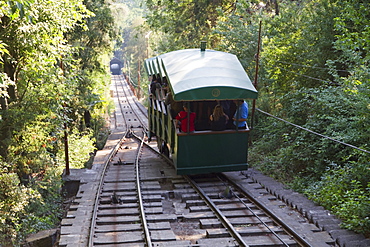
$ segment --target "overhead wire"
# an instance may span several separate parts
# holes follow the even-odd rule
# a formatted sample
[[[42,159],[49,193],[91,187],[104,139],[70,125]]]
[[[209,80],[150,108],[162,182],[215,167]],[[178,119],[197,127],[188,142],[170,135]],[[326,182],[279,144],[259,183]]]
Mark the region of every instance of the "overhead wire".
[[[277,68],[287,71],[293,74],[301,76],[315,80],[320,81],[334,83],[334,82],[326,80],[320,79],[321,78],[316,78],[311,76],[300,74],[292,71],[288,69],[280,68],[282,67],[277,66]]]
[[[256,108],[258,111],[266,115],[274,118],[280,121],[282,121],[293,126],[304,130],[311,133],[319,136],[330,140],[341,144],[358,150],[364,152],[369,153],[370,155],[370,151],[363,149],[347,143],[337,140],[327,136],[323,135],[319,133],[303,127],[290,122],[281,118],[275,116],[262,110],[258,108]]]
[[[311,133],[322,137],[341,144],[358,150],[363,152],[370,153],[370,151],[363,149],[347,143],[337,140],[314,131],[308,129],[290,122],[286,120],[282,119],[264,111],[258,108],[256,108],[258,111],[266,115],[274,118],[280,121],[282,121],[293,126],[304,130]],[[277,66],[277,68],[284,70],[297,75],[316,80],[328,83],[337,84],[334,82],[317,78],[297,73],[287,69]],[[329,70],[329,68],[325,68],[313,66],[303,65],[294,63],[290,63],[276,60],[272,60],[274,61],[286,64],[298,66],[311,68],[324,69]],[[347,72],[349,71],[343,70],[335,70],[338,71]]]
[[[277,66],[277,68],[287,71],[293,74],[297,74],[296,75],[312,79],[328,83],[337,84],[334,82],[330,81],[317,78],[309,76],[302,74],[297,73],[287,69]]]

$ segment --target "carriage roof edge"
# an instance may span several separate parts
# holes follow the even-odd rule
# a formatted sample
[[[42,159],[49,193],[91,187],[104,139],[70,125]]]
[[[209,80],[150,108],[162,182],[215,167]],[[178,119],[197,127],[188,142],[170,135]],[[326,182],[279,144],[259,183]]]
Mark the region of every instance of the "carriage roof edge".
[[[149,58],[145,60],[144,66],[146,70],[148,75],[151,76],[153,75],[153,72],[151,66],[151,61],[156,58],[154,57],[150,58]]]
[[[204,51],[197,49],[186,49],[169,52],[146,60],[150,64],[156,63],[157,69],[151,73],[155,72],[163,77],[166,76],[175,100],[213,100],[242,99],[248,98],[257,99],[258,93],[238,59],[234,54],[218,51],[208,49]]]

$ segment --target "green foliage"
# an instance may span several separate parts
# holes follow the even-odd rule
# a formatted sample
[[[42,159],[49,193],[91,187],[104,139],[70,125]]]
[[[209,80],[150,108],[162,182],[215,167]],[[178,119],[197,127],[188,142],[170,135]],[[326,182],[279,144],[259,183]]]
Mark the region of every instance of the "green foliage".
[[[267,72],[267,76],[273,80],[272,85],[267,85],[272,92],[278,96],[303,87],[315,87],[333,84],[331,75],[327,73],[329,68],[325,66],[327,60],[333,58],[337,57],[337,52],[333,51],[333,43],[335,32],[333,28],[334,23],[333,18],[339,14],[341,10],[331,0],[316,0],[314,1],[302,1],[300,5],[293,2],[282,2],[281,7],[281,14],[271,19],[266,20],[264,41],[262,54],[261,56]]]
[[[16,173],[11,172],[10,166],[0,160],[0,244],[9,243],[15,244],[17,242],[16,240],[19,236],[19,232],[16,230],[20,228],[20,223],[19,219],[26,213],[26,208],[29,204],[29,200],[39,198],[40,195],[35,190],[26,187],[20,184],[19,178]]]
[[[95,145],[96,149],[101,150],[104,148],[106,141],[110,133],[110,131],[108,127],[106,125],[106,120],[103,118],[94,118],[94,120],[92,124],[94,127],[94,137],[96,141]]]
[[[218,8],[218,12],[219,16],[217,24],[213,29],[212,35],[209,40],[211,41],[211,47],[215,47],[216,50],[220,50],[237,55],[242,64],[246,67],[248,75],[252,77],[255,64],[254,57],[257,51],[259,26],[258,27],[259,17],[258,13],[262,9],[258,4],[254,4],[250,2],[243,1],[235,3],[231,11],[225,12],[222,8]]]
[[[338,82],[342,83],[346,88],[350,92],[365,98],[370,98],[370,55],[370,49],[369,45],[370,41],[369,15],[370,3],[365,1],[349,0],[337,2],[342,10],[341,15],[339,15],[334,19],[335,23],[334,29],[338,31],[334,45],[337,50],[341,52],[342,55],[327,61],[328,65],[332,68],[339,63],[342,67],[342,70],[331,70],[331,72]],[[365,103],[369,109],[369,103],[368,101]]]
[[[18,1],[0,2],[0,61],[1,65],[0,78],[0,156],[1,160],[0,171],[0,193],[1,197],[0,212],[0,227],[1,245],[20,246],[27,234],[56,226],[60,220],[62,195],[60,193],[62,172],[64,168],[64,132],[67,131],[70,135],[69,143],[71,168],[79,168],[84,166],[96,149],[95,140],[102,128],[100,119],[104,118],[109,106],[109,80],[106,57],[112,48],[111,39],[115,37],[113,22],[109,7],[102,1],[82,1],[78,0],[52,1]]]
[[[368,41],[370,37],[368,32],[369,4],[362,1],[336,1],[319,0],[315,1],[285,2],[280,3],[280,14],[272,19],[264,18],[264,42],[261,57],[260,96],[257,103],[260,108],[283,119],[339,141],[350,144],[365,150],[369,150],[368,141],[370,137],[368,130],[370,126],[369,117],[369,60]],[[299,129],[286,123],[259,113],[256,117],[256,124],[253,135],[253,146],[250,150],[250,163],[276,178],[291,185],[295,189],[306,193],[339,216],[343,221],[345,227],[369,235],[369,213],[369,154],[362,151]]]
[[[287,177],[293,178],[296,172],[301,172],[303,177],[308,175],[320,178],[325,171],[328,165],[333,162],[337,164],[344,164],[351,160],[360,160],[360,155],[352,148],[325,138],[319,137],[312,133],[301,130],[286,123],[264,116],[258,115],[258,120],[254,136],[258,137],[254,142],[255,146],[254,150],[259,153],[270,154],[268,160],[272,160],[276,167],[273,171],[269,166],[261,169],[268,171],[273,174],[276,173],[276,177],[280,176],[281,169],[287,172]],[[370,128],[370,122],[358,116],[358,112],[364,112],[366,106],[361,102],[365,99],[355,98],[338,88],[334,87],[332,88],[302,89],[288,94],[279,101],[282,108],[279,112],[282,118],[311,130],[340,141],[361,147],[366,147],[369,136],[366,131],[361,135],[357,134],[363,132],[363,128]],[[262,168],[267,165],[261,165]],[[255,158],[252,154],[251,158]]]
[[[106,66],[101,60],[102,55],[108,54],[112,49],[112,40],[118,38],[118,35],[116,31],[112,14],[108,4],[104,4],[104,0],[86,0],[84,3],[87,9],[93,13],[93,16],[88,18],[84,18],[85,25],[76,26],[72,31],[68,33],[67,38],[71,43],[75,45],[75,55],[80,59],[80,67],[85,73],[89,72],[104,71]]]
[[[62,195],[60,194],[60,190],[62,185],[62,181],[60,180],[61,172],[58,166],[54,165],[55,166],[49,166],[42,175],[42,177],[38,177],[32,178],[30,182],[31,186],[35,190],[37,190],[40,196],[39,198],[30,200],[29,204],[26,209],[26,214],[22,216],[20,220],[22,232],[21,237],[25,237],[31,233],[35,233],[39,231],[49,229],[55,227],[60,222],[62,215],[63,211],[62,202]]]
[[[27,15],[31,4],[35,3],[34,2],[33,0],[19,0],[17,1],[4,1],[0,3],[0,10],[1,12],[5,12],[7,16],[8,16],[12,19],[23,18]],[[32,16],[28,15],[29,20],[31,20]]]
[[[219,8],[226,13],[232,13],[235,8],[235,1],[208,1],[204,0],[196,1],[191,0],[179,1],[178,2],[169,0],[161,1],[153,1],[149,0],[146,1],[148,12],[146,16],[146,20],[150,28],[154,29],[158,32],[164,33],[166,35],[166,39],[162,40],[160,45],[162,52],[165,52],[179,49],[199,47],[201,40],[211,41],[213,47],[214,45],[213,41],[209,37],[213,27],[215,27],[219,17],[219,13],[215,10]]]
[[[75,130],[75,131],[69,134],[68,138],[69,152],[70,164],[70,168],[78,169],[85,167],[85,163],[89,160],[90,156],[94,154],[95,149],[94,145],[94,141],[91,137],[91,133],[87,132],[88,133],[80,133]],[[64,147],[57,155],[57,159],[61,164],[65,164]]]
[[[340,167],[333,166],[322,178],[321,180],[309,186],[305,191],[309,198],[319,203],[325,207],[331,209],[333,213],[339,216],[343,221],[343,226],[349,229],[369,236],[370,232],[370,219],[369,215],[370,209],[370,183],[368,182],[370,177],[369,163],[365,164],[352,163],[354,164]],[[367,178],[366,182],[357,179]]]

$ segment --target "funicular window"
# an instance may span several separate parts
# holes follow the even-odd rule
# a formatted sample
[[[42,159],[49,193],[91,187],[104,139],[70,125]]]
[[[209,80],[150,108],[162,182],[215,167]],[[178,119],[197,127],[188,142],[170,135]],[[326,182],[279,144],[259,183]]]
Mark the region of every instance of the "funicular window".
[[[233,120],[232,122],[233,116],[236,110],[236,104],[231,100],[227,100],[217,101],[215,100],[211,101],[197,101],[191,102],[191,110],[196,113],[195,130],[198,131],[211,130],[211,122],[210,117],[213,113],[216,106],[219,105],[222,107],[222,111],[226,114],[226,125],[225,129],[234,129]]]
[[[196,131],[209,130],[210,130],[210,124],[209,117],[212,113],[213,109],[217,104],[217,102],[215,101],[197,101],[192,103],[193,107],[192,108],[193,110],[196,114],[196,118],[195,127]]]
[[[235,122],[234,118],[237,111],[238,107],[236,103],[240,102],[244,102],[244,100],[213,100],[191,101],[177,101],[178,104],[181,105],[181,109],[177,110],[177,112],[171,113],[172,118],[176,127],[178,135],[203,135],[211,132],[215,134],[226,134],[230,132],[238,131],[242,131],[244,130],[249,131],[248,127],[244,125],[244,126],[236,128]],[[178,117],[180,112],[184,111],[183,105],[190,107],[190,112],[195,113],[195,118],[194,125],[194,130],[188,131],[181,130],[181,118]],[[217,123],[211,117],[216,116],[215,108],[222,108],[223,115],[221,115],[225,117],[218,118],[219,123]],[[164,103],[167,108],[168,104]],[[170,112],[172,109],[170,106]],[[222,122],[223,124],[219,124]],[[184,114],[181,115],[185,116]]]

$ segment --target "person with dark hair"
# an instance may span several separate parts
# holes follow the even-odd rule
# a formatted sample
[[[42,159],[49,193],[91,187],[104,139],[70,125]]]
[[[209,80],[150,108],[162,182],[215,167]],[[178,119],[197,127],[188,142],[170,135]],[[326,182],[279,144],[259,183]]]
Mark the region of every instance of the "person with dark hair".
[[[172,119],[175,119],[179,112],[183,109],[182,106],[182,102],[174,100],[172,94],[170,90],[169,89],[165,98],[164,101],[165,104],[170,106],[170,112]]]
[[[155,99],[156,97],[156,90],[161,88],[161,87],[160,83],[159,83],[157,78],[154,76],[153,75],[153,79],[151,83],[150,84],[150,90],[151,94]]]
[[[229,117],[224,113],[223,108],[221,105],[216,105],[214,108],[213,112],[210,116],[211,126],[211,130],[218,131],[224,130],[226,129],[226,125],[229,119]]]
[[[180,131],[183,132],[194,132],[195,130],[195,121],[196,115],[194,112],[190,112],[190,108],[189,110],[186,104],[184,105],[183,106],[183,111],[180,111],[176,117],[176,124],[177,126],[180,125]]]
[[[246,129],[247,125],[246,121],[248,116],[248,104],[243,100],[234,100],[234,104],[235,103],[237,108],[233,118],[234,122],[233,122],[235,127],[236,127],[239,129]]]

